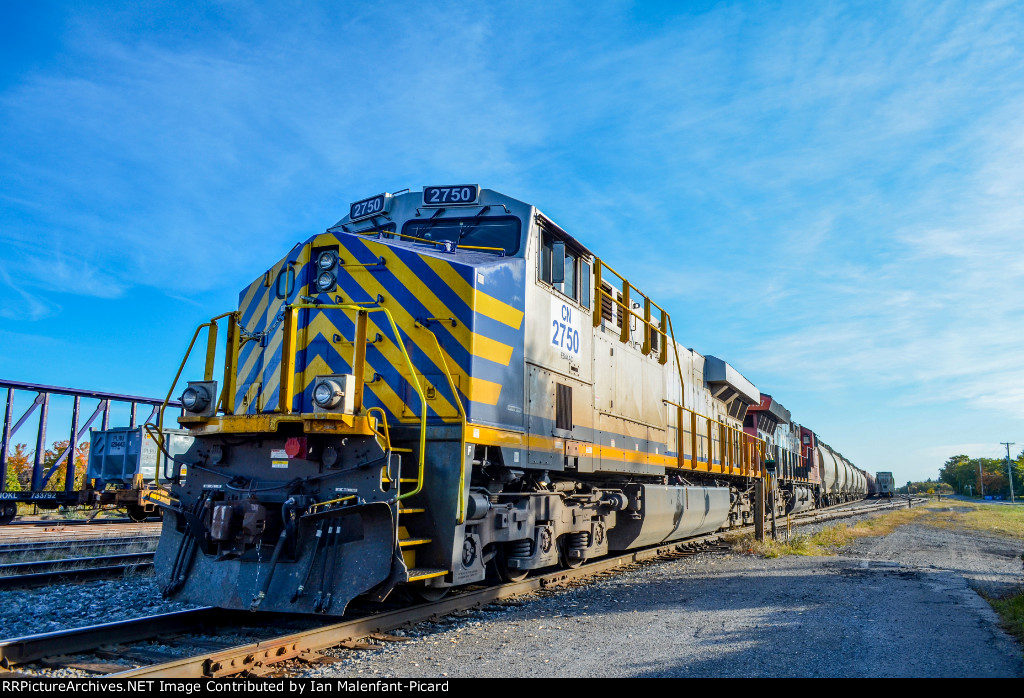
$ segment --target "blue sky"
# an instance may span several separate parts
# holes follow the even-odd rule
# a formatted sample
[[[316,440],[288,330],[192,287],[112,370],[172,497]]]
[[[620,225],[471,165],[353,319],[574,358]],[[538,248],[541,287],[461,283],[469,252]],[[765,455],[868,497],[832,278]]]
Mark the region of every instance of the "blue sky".
[[[0,377],[147,395],[164,393],[194,325],[236,304],[237,291],[295,243],[337,221],[353,199],[427,184],[472,181],[535,204],[672,310],[679,341],[727,360],[862,468],[895,471],[898,481],[931,477],[949,455],[996,456],[1007,439],[1024,445],[1024,256],[1020,252],[1024,214],[1024,6],[1010,2],[878,3],[259,3],[2,3],[0,13]]]

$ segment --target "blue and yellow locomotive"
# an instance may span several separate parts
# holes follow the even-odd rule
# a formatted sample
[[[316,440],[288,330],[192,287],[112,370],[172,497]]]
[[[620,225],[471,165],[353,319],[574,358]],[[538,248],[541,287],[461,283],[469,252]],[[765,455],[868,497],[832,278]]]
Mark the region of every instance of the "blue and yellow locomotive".
[[[189,382],[181,396],[186,414],[178,420],[196,439],[188,452],[177,458],[155,567],[165,594],[223,607],[338,614],[359,594],[382,599],[400,584],[427,598],[492,575],[511,581],[548,566],[572,566],[612,551],[682,539],[752,520],[754,482],[764,477],[764,439],[743,429],[747,409],[761,404],[760,392],[729,364],[677,345],[668,313],[533,206],[473,184],[364,198],[334,227],[301,243],[241,292],[238,309],[202,325],[209,330],[205,380]],[[226,327],[223,373],[215,380],[219,328]],[[807,467],[788,476],[808,479]]]

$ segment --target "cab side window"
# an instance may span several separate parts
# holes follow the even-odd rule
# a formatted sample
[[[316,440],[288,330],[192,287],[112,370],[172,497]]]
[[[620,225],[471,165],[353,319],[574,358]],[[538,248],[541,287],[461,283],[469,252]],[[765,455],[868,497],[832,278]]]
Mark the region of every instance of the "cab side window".
[[[579,251],[571,249],[565,242],[557,241],[551,233],[541,229],[541,241],[538,259],[538,278],[562,294],[576,301],[586,308],[590,308],[591,294],[591,266],[588,260],[584,259]]]

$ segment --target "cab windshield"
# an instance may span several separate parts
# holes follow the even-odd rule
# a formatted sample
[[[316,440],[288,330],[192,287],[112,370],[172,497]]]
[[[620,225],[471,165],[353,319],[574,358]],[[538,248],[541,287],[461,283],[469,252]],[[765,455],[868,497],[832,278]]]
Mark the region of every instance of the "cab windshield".
[[[465,218],[433,219],[407,222],[403,227],[401,234],[432,241],[450,241],[463,248],[491,248],[479,251],[496,253],[503,251],[506,256],[512,256],[519,252],[520,246],[521,228],[519,219],[514,217],[486,218]]]

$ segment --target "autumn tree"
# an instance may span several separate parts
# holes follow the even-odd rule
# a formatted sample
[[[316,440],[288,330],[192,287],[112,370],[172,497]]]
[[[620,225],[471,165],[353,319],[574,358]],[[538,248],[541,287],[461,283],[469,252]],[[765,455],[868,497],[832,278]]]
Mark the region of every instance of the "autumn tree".
[[[4,488],[9,491],[19,491],[28,487],[31,477],[32,461],[33,453],[27,451],[27,445],[22,443],[14,446],[13,452],[8,453],[6,482],[4,484]]]
[[[84,488],[85,477],[88,464],[88,457],[90,444],[87,440],[76,445],[74,456],[74,477],[73,490],[80,490]],[[69,445],[70,441],[66,439],[54,442],[50,448],[44,452],[43,469],[44,473],[55,464],[59,457]],[[44,489],[48,491],[64,491],[66,467],[62,464],[52,476]]]

